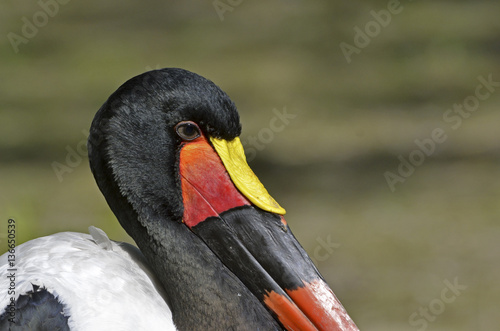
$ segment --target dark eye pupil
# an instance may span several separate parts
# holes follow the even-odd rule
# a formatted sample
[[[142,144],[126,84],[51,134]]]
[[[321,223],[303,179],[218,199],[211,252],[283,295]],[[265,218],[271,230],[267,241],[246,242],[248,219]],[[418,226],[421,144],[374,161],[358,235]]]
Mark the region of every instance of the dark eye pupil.
[[[196,135],[197,133],[196,127],[192,124],[185,124],[187,125],[183,126],[183,131],[184,135],[188,136],[189,137]]]

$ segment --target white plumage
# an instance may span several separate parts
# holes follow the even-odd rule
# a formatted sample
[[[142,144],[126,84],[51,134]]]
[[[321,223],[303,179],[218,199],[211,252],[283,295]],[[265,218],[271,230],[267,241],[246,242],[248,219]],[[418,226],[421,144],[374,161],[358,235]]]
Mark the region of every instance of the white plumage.
[[[65,232],[35,239],[16,247],[15,283],[16,287],[15,300],[22,294],[32,290],[32,284],[45,288],[57,298],[65,307],[64,315],[69,316],[69,327],[74,330],[175,330],[170,310],[165,300],[162,287],[147,265],[141,252],[135,247],[126,243],[111,241],[102,230],[90,226],[90,235],[81,233]],[[0,257],[0,307],[6,307],[10,300],[7,289],[10,282],[7,276],[7,253]]]

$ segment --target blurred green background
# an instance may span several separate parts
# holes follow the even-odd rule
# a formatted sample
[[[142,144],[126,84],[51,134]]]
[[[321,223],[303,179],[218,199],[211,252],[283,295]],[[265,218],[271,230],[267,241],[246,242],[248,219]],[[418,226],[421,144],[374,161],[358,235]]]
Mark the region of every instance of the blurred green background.
[[[442,117],[454,106],[473,101],[480,76],[500,83],[500,3],[496,1],[380,1],[189,1],[172,3],[149,1],[71,1],[43,9],[36,1],[3,1],[0,5],[0,220],[0,239],[4,239],[8,217],[16,219],[19,242],[60,231],[86,231],[89,224],[102,228],[115,240],[130,240],[113,217],[90,174],[87,157],[79,157],[91,120],[102,103],[123,81],[147,70],[165,67],[181,67],[208,77],[228,93],[239,108],[243,125],[242,141],[253,154],[250,164],[274,197],[287,209],[287,221],[361,330],[499,330],[500,186],[500,86],[482,87],[481,93],[491,92],[470,111],[462,111],[465,117],[456,129]],[[394,184],[394,193],[383,174],[389,171],[397,176],[401,156],[407,161],[410,155],[419,163],[411,175]],[[414,140],[430,139],[436,127],[448,137],[423,159]],[[291,117],[278,131],[270,122],[285,110]],[[70,168],[59,180],[52,166],[55,161]],[[357,50],[346,57],[340,45],[357,46]],[[459,290],[447,290],[447,281],[459,283]],[[29,23],[40,25],[30,31]]]

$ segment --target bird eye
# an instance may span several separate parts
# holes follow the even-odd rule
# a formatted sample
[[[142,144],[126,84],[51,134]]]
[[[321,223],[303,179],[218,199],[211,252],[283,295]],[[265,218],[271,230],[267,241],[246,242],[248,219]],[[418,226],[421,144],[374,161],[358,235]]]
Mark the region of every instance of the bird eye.
[[[197,124],[191,121],[185,121],[178,123],[175,127],[175,129],[177,133],[182,139],[187,141],[191,141],[201,136],[201,132],[200,129]]]

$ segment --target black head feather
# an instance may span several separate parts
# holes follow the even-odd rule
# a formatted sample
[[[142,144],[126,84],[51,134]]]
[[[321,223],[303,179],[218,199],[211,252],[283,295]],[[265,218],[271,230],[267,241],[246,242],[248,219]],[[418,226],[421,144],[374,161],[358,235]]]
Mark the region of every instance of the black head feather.
[[[121,209],[132,207],[136,217],[151,215],[159,216],[164,219],[181,221],[183,209],[178,170],[178,153],[181,140],[175,132],[175,125],[181,121],[192,121],[198,124],[205,135],[230,140],[240,135],[241,129],[239,118],[235,105],[223,91],[212,82],[194,73],[182,69],[168,68],[144,73],[129,80],[114,92],[97,113],[92,124],[88,143],[90,164],[98,185],[123,226],[129,231],[119,214]]]

